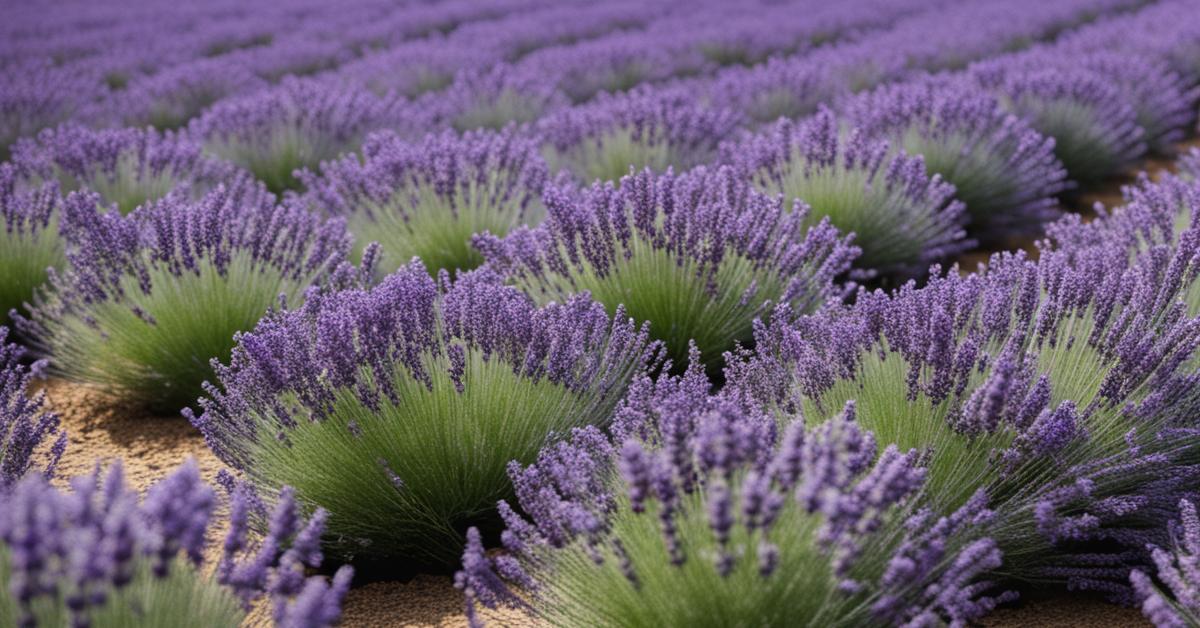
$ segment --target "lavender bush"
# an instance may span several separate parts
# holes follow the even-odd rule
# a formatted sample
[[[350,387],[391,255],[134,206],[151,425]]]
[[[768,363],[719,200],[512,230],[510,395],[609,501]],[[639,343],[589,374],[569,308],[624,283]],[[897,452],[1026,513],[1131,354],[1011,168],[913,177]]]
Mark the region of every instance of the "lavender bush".
[[[322,164],[320,177],[306,172],[299,177],[308,191],[302,201],[311,208],[346,217],[349,230],[354,234],[356,255],[373,241],[382,244],[381,268],[389,273],[418,255],[431,271],[471,269],[482,263],[483,257],[470,245],[473,234],[487,232],[502,236],[519,225],[538,222],[541,212],[540,196],[547,179],[547,170],[534,141],[512,132],[472,131],[461,136],[450,132],[430,136],[413,144],[387,132],[371,135],[364,144],[365,160],[352,156]]]
[[[730,111],[712,108],[696,102],[693,95],[681,90],[639,90],[632,94],[602,99],[590,105],[565,109],[544,119],[537,127],[548,144],[548,161],[555,170],[566,170],[586,184],[596,180],[616,181],[629,173],[647,168],[660,173],[670,167],[682,171],[713,160],[719,143],[732,135],[740,120]]]
[[[734,163],[764,191],[801,201],[808,207],[808,225],[826,219],[841,231],[854,234],[863,255],[856,262],[863,268],[890,274],[920,273],[932,263],[970,248],[974,243],[966,238],[964,227],[967,217],[963,204],[954,199],[955,188],[936,174],[928,175],[922,157],[895,153],[888,142],[870,139],[858,129],[844,135],[831,111],[826,109],[800,124],[782,120],[770,132],[726,148],[727,160]]]
[[[207,150],[248,170],[276,193],[298,188],[299,182],[294,171],[305,168],[316,168],[320,163],[357,150],[360,142],[368,132],[391,124],[400,125],[403,118],[390,102],[364,90],[333,87],[314,80],[287,80],[276,88],[239,98],[221,101],[189,125],[189,132],[203,140]]]
[[[973,530],[991,519],[980,498],[948,517],[906,508],[926,479],[920,452],[888,446],[879,452],[874,435],[858,426],[853,402],[831,420],[809,430],[798,420],[780,434],[773,418],[707,395],[707,379],[699,368],[679,379],[639,380],[615,417],[612,440],[594,429],[578,429],[571,440],[543,450],[534,466],[509,466],[520,509],[502,502],[504,555],[485,555],[478,532],[472,529],[456,583],[466,594],[469,620],[478,625],[474,605],[522,607],[550,625],[828,626],[926,624],[970,621],[1012,596],[986,597],[989,584],[975,577],[1000,564],[1001,556],[992,541]]]
[[[200,417],[191,417],[219,458],[242,472],[251,483],[269,492],[290,484],[303,504],[329,510],[325,547],[348,560],[382,560],[435,567],[450,565],[460,555],[465,528],[493,520],[496,501],[511,495],[504,468],[512,460],[532,462],[539,448],[578,426],[604,423],[634,374],[653,363],[657,348],[619,308],[611,318],[584,294],[541,308],[488,272],[474,270],[451,282],[444,271],[436,282],[421,263],[416,262],[391,274],[378,287],[310,297],[304,308],[264,318],[253,332],[242,334],[228,366],[217,368],[219,386],[210,389]]]
[[[0,621],[10,626],[64,625],[106,627],[149,626],[237,626],[243,621],[255,599],[270,597],[275,625],[283,627],[322,627],[336,624],[340,616],[340,603],[349,586],[353,570],[342,566],[329,584],[321,576],[306,577],[306,569],[318,567],[323,562],[318,543],[326,514],[317,510],[307,521],[299,516],[289,491],[284,491],[270,514],[242,488],[234,491],[223,553],[214,575],[205,570],[202,560],[216,499],[213,491],[201,480],[195,461],[190,461],[149,489],[144,499],[127,487],[119,461],[102,478],[99,471],[72,479],[72,492],[59,491],[40,476],[30,476],[0,496],[0,580],[7,586],[0,593]],[[269,521],[268,535],[255,547],[247,543],[247,521],[251,514]]]
[[[1054,155],[1055,140],[1039,134],[1018,118],[1003,111],[999,103],[984,91],[961,80],[935,78],[887,86],[859,96],[847,105],[848,115],[865,135],[884,138],[911,155],[922,155],[928,172],[940,175],[955,187],[955,197],[966,205],[972,235],[982,240],[999,241],[1012,234],[1039,234],[1042,224],[1059,216],[1054,196],[1066,188],[1066,172]]]
[[[715,367],[723,352],[750,338],[752,321],[778,303],[790,303],[797,312],[815,311],[840,295],[833,279],[845,271],[859,250],[826,221],[809,222],[807,207],[787,211],[782,201],[752,191],[731,168],[710,171],[702,168],[685,175],[641,173],[622,178],[620,187],[598,182],[581,192],[551,187],[545,195],[547,218],[538,229],[518,229],[502,240],[491,235],[477,236],[476,243],[491,265],[539,301],[561,301],[577,291],[587,291],[612,313],[620,308],[638,321],[649,321],[652,335],[663,341],[676,364],[682,364],[693,341]]]
[[[245,185],[240,172],[233,166],[204,154],[200,145],[187,138],[170,133],[161,134],[150,129],[91,130],[75,125],[41,131],[36,140],[19,141],[14,149],[13,161],[24,178],[39,181],[56,181],[62,193],[85,189],[99,194],[102,206],[112,205],[125,215],[144,204],[160,199],[169,193],[184,194],[197,198],[221,184],[230,187]]]
[[[54,369],[68,379],[94,384],[158,412],[173,413],[195,401],[201,392],[201,384],[212,376],[210,358],[227,359],[237,331],[249,330],[267,310],[282,302],[299,304],[308,286],[354,282],[356,273],[346,262],[351,241],[341,221],[324,221],[304,210],[275,207],[272,196],[260,187],[247,187],[235,192],[220,187],[196,202],[173,195],[139,209],[127,217],[116,213],[98,214],[94,208],[99,199],[94,193],[72,193],[65,202],[69,264],[62,274],[54,274],[21,327],[54,362]]]
[[[29,368],[22,363],[26,350],[20,346],[8,343],[8,328],[0,326],[0,497],[36,466],[44,477],[51,478],[67,443],[66,433],[59,429],[59,419],[57,415],[44,409],[44,395],[29,396],[29,387],[34,376],[45,367],[44,362],[36,362]],[[44,465],[36,462],[39,457],[45,457]],[[46,444],[50,447],[41,451]]]

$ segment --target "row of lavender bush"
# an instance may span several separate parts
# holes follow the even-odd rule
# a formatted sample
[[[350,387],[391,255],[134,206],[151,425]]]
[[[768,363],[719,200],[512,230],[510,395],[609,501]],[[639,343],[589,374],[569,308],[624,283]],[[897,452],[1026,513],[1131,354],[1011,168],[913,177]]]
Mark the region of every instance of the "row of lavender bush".
[[[234,5],[177,16],[151,5],[116,10],[67,6],[16,22],[0,71],[12,89],[0,109],[12,162],[0,165],[0,198],[6,223],[0,291],[21,335],[60,375],[97,385],[158,412],[183,411],[241,480],[228,479],[233,528],[215,577],[198,567],[213,496],[188,466],[138,503],[117,477],[77,479],[68,495],[45,484],[64,445],[54,417],[25,395],[28,377],[9,348],[1,438],[10,521],[0,519],[11,600],[0,608],[16,621],[122,624],[197,604],[199,625],[235,624],[265,591],[281,625],[332,624],[350,575],[303,580],[325,551],[340,562],[441,569],[457,565],[469,606],[513,604],[555,624],[922,624],[971,621],[1014,595],[1003,583],[1055,582],[1137,602],[1162,626],[1195,620],[1195,354],[1200,335],[1192,219],[1200,190],[1187,176],[1129,188],[1126,206],[1090,226],[1060,216],[1054,199],[1115,174],[1149,150],[1166,152],[1193,127],[1200,72],[1200,28],[1183,2],[851,3],[806,13],[797,7],[563,6],[526,2],[338,8],[299,4],[250,16]],[[975,246],[1038,233],[1053,224],[1037,261],[1003,253],[974,275],[925,269]],[[250,526],[265,536],[246,566],[236,566]],[[27,474],[33,456],[50,446],[47,472]],[[117,43],[136,35],[157,42],[136,53]]]

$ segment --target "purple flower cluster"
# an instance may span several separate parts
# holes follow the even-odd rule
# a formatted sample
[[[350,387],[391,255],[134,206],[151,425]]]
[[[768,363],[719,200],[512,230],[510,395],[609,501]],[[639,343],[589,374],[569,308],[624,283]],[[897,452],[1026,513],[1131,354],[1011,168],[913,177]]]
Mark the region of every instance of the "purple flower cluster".
[[[845,106],[849,118],[865,135],[887,139],[910,154],[923,156],[928,172],[939,174],[956,187],[956,198],[966,203],[971,232],[980,238],[999,239],[1013,233],[1039,233],[1042,224],[1059,216],[1054,196],[1065,189],[1066,172],[1054,155],[1055,140],[1038,133],[1017,117],[1005,112],[995,98],[966,81],[934,79],[887,85],[857,97]]]
[[[1165,585],[1166,593],[1157,588],[1150,576],[1140,571],[1132,571],[1131,582],[1141,601],[1141,607],[1145,615],[1159,628],[1181,628],[1200,623],[1200,518],[1193,502],[1184,500],[1179,503],[1180,519],[1172,528],[1174,547],[1170,550],[1154,547],[1153,552],[1154,563],[1157,570],[1153,574],[1154,578]]]
[[[309,207],[345,217],[361,252],[371,241],[382,244],[383,269],[389,273],[418,255],[431,271],[474,268],[483,260],[470,246],[471,235],[487,231],[500,236],[520,225],[537,222],[540,214],[540,198],[549,174],[535,142],[511,131],[474,131],[461,135],[450,132],[429,136],[419,142],[409,142],[388,131],[374,134],[364,142],[362,159],[353,155],[322,164],[320,176],[302,172],[300,178],[307,192],[300,200]]]
[[[268,595],[274,603],[277,626],[332,626],[340,616],[340,604],[353,573],[348,567],[340,568],[331,586],[318,576],[307,579],[304,568],[320,566],[322,558],[317,544],[325,514],[319,510],[306,522],[298,514],[293,500],[285,490],[270,517],[270,532],[256,548],[248,548],[245,521],[252,508],[242,488],[235,492],[231,507],[232,519],[216,580],[202,574],[201,564],[217,496],[201,479],[196,462],[190,461],[149,489],[144,500],[126,486],[119,461],[103,478],[98,471],[71,480],[72,492],[61,492],[39,476],[27,477],[0,498],[0,560],[6,572],[7,603],[0,602],[6,625],[34,625],[114,626],[168,620],[177,625],[233,625],[243,619],[252,601]],[[242,551],[252,553],[247,561],[237,558]]]
[[[844,134],[836,117],[826,108],[815,116],[800,123],[783,120],[768,132],[725,148],[726,158],[758,187],[789,199],[798,199],[809,208],[809,221],[827,220],[843,232],[854,233],[863,255],[857,260],[861,267],[885,273],[917,273],[935,262],[971,248],[973,242],[967,239],[963,227],[967,217],[964,204],[954,199],[955,188],[937,174],[928,174],[922,157],[897,153],[887,141],[873,139],[858,128]]]
[[[559,300],[584,289],[611,310],[622,307],[636,320],[649,321],[653,335],[662,340],[680,365],[693,341],[710,361],[749,337],[752,321],[777,303],[787,303],[800,312],[814,311],[840,295],[833,280],[846,271],[859,250],[825,220],[810,223],[806,208],[786,209],[782,201],[751,190],[731,167],[712,171],[701,168],[684,175],[643,172],[623,177],[619,186],[598,182],[582,192],[552,187],[543,195],[548,217],[539,228],[517,230],[504,239],[484,234],[475,241],[493,269],[505,274],[540,301]]]
[[[28,390],[34,377],[45,367],[45,362],[35,362],[30,368],[21,363],[26,351],[18,345],[8,343],[8,329],[0,325],[0,496],[33,469],[42,445],[50,443],[49,449],[44,452],[45,464],[42,474],[50,478],[67,445],[67,434],[59,429],[59,419],[57,415],[44,409],[44,395],[40,394],[31,397]]]
[[[639,379],[616,415],[613,441],[593,429],[576,430],[571,440],[543,450],[536,464],[509,468],[523,516],[507,503],[501,504],[506,554],[488,558],[473,532],[455,582],[466,594],[470,619],[476,603],[524,607],[555,625],[652,622],[659,625],[695,623],[848,623],[925,624],[944,619],[965,623],[1012,596],[985,597],[989,585],[976,577],[999,566],[1001,557],[993,542],[974,530],[992,518],[978,497],[950,517],[938,518],[929,510],[916,511],[900,526],[905,503],[921,490],[926,474],[918,450],[878,449],[873,435],[858,426],[852,402],[837,417],[809,430],[798,420],[778,434],[774,418],[719,397],[708,397],[704,371],[692,368],[680,378]]]
[[[685,90],[637,90],[618,97],[603,98],[586,106],[569,108],[543,118],[536,127],[553,152],[551,162],[554,167],[567,170],[584,183],[599,180],[615,181],[631,172],[647,168],[664,172],[669,166],[681,171],[714,160],[719,143],[732,136],[740,121],[734,113],[701,105]]]
[[[63,193],[84,189],[100,194],[103,205],[113,205],[126,215],[137,207],[171,194],[197,198],[219,185],[232,186],[245,184],[243,176],[232,165],[204,154],[200,145],[186,137],[159,133],[151,129],[113,129],[94,131],[82,127],[69,125],[42,131],[36,138],[19,141],[13,149],[13,162],[24,179],[36,181],[57,181]]]

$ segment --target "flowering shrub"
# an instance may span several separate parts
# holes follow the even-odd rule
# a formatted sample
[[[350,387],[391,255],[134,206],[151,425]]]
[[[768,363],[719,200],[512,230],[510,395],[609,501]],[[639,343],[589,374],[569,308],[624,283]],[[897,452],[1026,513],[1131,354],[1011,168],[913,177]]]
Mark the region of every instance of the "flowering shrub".
[[[203,628],[240,625],[254,600],[268,595],[272,601],[276,626],[333,626],[340,617],[340,602],[349,585],[353,570],[342,566],[329,584],[318,575],[307,579],[304,570],[321,566],[322,558],[318,543],[325,515],[318,510],[307,521],[299,517],[289,492],[284,491],[270,514],[243,489],[235,489],[231,505],[230,526],[215,576],[201,565],[215,503],[215,492],[201,480],[195,461],[190,461],[149,489],[144,499],[126,486],[119,461],[102,479],[98,471],[72,479],[72,492],[59,491],[37,474],[24,479],[8,493],[0,493],[0,582],[7,584],[0,594],[0,621],[9,626],[64,625],[106,627],[173,625]],[[251,514],[269,520],[269,534],[255,548],[247,544],[247,520]]]
[[[173,413],[197,400],[203,382],[212,378],[211,358],[227,359],[237,332],[251,329],[260,317],[281,301],[299,303],[309,285],[352,282],[355,273],[346,262],[351,241],[340,221],[324,221],[303,210],[275,207],[272,197],[259,187],[247,187],[235,193],[220,187],[197,202],[171,195],[126,217],[116,213],[99,214],[94,209],[99,197],[92,193],[73,193],[65,200],[69,264],[63,273],[54,276],[36,300],[29,318],[20,326],[53,361],[54,369],[66,378],[94,384],[158,412]]]
[[[619,190],[610,183],[597,183],[583,192],[552,188],[545,194],[547,218],[537,229],[518,229],[503,241],[489,234],[475,239],[490,264],[540,301],[561,301],[577,291],[586,291],[611,311],[621,308],[636,320],[649,322],[652,335],[663,341],[676,364],[683,364],[693,341],[712,365],[718,364],[722,353],[751,338],[752,321],[777,303],[789,303],[799,312],[815,311],[840,295],[832,280],[846,270],[858,251],[825,220],[809,225],[807,207],[786,211],[782,202],[749,189],[730,168],[713,171],[699,169],[686,175],[640,173],[622,178]]]
[[[151,129],[123,129],[94,131],[75,125],[41,131],[36,140],[19,141],[14,149],[13,161],[25,178],[57,182],[63,194],[84,189],[99,193],[102,206],[112,205],[125,215],[142,205],[160,199],[169,193],[184,194],[197,198],[219,185],[234,186],[245,185],[238,170],[229,164],[205,155],[200,146],[188,138],[169,133],[161,134]]]
[[[1175,546],[1170,551],[1156,547],[1152,550],[1157,571],[1153,574],[1156,580],[1166,585],[1166,592],[1159,590],[1148,575],[1140,571],[1131,572],[1131,583],[1141,599],[1141,607],[1145,615],[1159,628],[1176,628],[1200,624],[1200,521],[1194,503],[1183,499],[1179,504],[1180,519],[1175,528]]]
[[[816,115],[800,124],[782,120],[769,132],[727,149],[728,160],[735,163],[756,186],[772,194],[781,194],[787,199],[799,199],[809,207],[807,225],[826,219],[844,233],[853,233],[862,253],[857,262],[861,267],[887,274],[921,273],[930,264],[973,247],[963,228],[967,219],[964,204],[954,199],[955,188],[936,174],[928,175],[922,157],[895,153],[887,142],[870,139],[858,129],[843,135],[833,114],[826,108]]]
[[[0,236],[0,325],[12,324],[9,312],[22,307],[33,298],[36,289],[46,281],[49,268],[60,268],[66,263],[64,247],[58,232],[60,198],[54,184],[50,183],[27,190],[19,185],[20,178],[12,164],[0,164],[0,216],[3,220]]]
[[[475,625],[474,604],[523,607],[551,625],[845,625],[968,622],[1012,595],[982,596],[989,586],[974,577],[1001,564],[995,543],[971,529],[991,519],[980,498],[947,518],[924,509],[907,515],[904,504],[920,491],[926,474],[919,451],[888,446],[879,452],[874,436],[857,425],[852,402],[837,417],[809,430],[798,420],[779,434],[773,418],[709,396],[703,370],[693,369],[680,379],[639,380],[616,416],[612,441],[595,429],[578,429],[571,440],[545,449],[534,466],[511,465],[510,472],[523,516],[506,502],[499,507],[507,526],[501,538],[508,553],[492,558],[484,553],[477,530],[471,530],[457,584],[467,595],[468,616]]]
[[[382,244],[382,269],[389,273],[417,256],[432,270],[469,270],[481,264],[484,258],[470,245],[473,234],[487,232],[502,236],[519,225],[538,221],[541,213],[540,197],[548,172],[535,143],[512,132],[473,131],[460,136],[450,132],[429,136],[419,143],[408,143],[390,133],[373,134],[364,145],[365,160],[353,155],[321,166],[321,177],[302,172],[307,206],[345,216],[359,255],[372,241]]]
[[[219,389],[211,388],[201,416],[191,418],[218,456],[267,492],[289,484],[302,504],[329,510],[325,547],[348,560],[379,559],[434,567],[451,564],[460,553],[466,527],[491,522],[497,500],[511,495],[504,468],[512,460],[532,462],[539,448],[578,426],[605,423],[633,375],[652,362],[657,349],[620,309],[611,318],[584,294],[541,308],[488,272],[465,273],[452,283],[444,272],[436,282],[418,261],[385,278],[378,287],[310,297],[304,308],[264,318],[253,332],[242,334],[228,366],[218,368]]]

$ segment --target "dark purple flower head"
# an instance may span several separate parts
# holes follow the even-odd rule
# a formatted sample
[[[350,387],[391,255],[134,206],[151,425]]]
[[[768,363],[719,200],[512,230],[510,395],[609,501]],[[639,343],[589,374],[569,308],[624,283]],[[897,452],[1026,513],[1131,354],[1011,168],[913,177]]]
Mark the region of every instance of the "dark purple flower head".
[[[219,102],[190,124],[189,132],[203,142],[206,149],[247,169],[276,193],[297,188],[296,170],[317,167],[320,163],[357,150],[366,134],[375,129],[405,123],[404,117],[395,100],[381,98],[370,92],[315,80],[287,80],[275,88]]]
[[[709,397],[696,384],[705,381],[694,365],[685,375],[635,387],[617,422],[626,439],[612,443],[593,430],[577,431],[572,440],[544,450],[534,465],[509,470],[526,520],[504,507],[507,530],[502,537],[509,555],[490,559],[477,540],[467,546],[458,580],[470,604],[520,606],[553,622],[647,619],[670,625],[694,616],[694,606],[719,602],[723,622],[805,622],[819,614],[829,621],[898,623],[926,616],[967,621],[990,610],[998,601],[981,595],[990,585],[975,580],[980,573],[999,567],[1000,553],[989,538],[964,543],[989,516],[981,495],[951,517],[936,519],[926,510],[906,521],[896,513],[922,487],[926,472],[916,449],[903,453],[892,445],[879,453],[872,435],[857,425],[853,403],[840,415],[807,431],[799,419],[778,434],[775,418],[724,397]],[[642,611],[608,603],[629,596]],[[865,564],[889,564],[886,577]],[[882,535],[899,543],[875,544]]]
[[[46,365],[39,361],[29,368],[20,362],[26,351],[17,344],[8,344],[8,329],[0,325],[0,493],[4,492],[37,466],[38,458],[45,456],[44,477],[51,477],[67,443],[66,433],[59,429],[59,416],[44,409],[45,397],[40,393],[31,396],[29,388],[36,373]],[[39,451],[48,443],[49,449],[39,456]]]
[[[476,236],[476,244],[494,269],[514,279],[538,300],[558,300],[584,289],[611,310],[621,305],[636,319],[650,322],[652,332],[666,343],[673,359],[681,367],[692,340],[710,362],[749,337],[753,319],[778,303],[788,303],[798,312],[815,311],[840,295],[832,280],[844,272],[858,251],[826,221],[812,221],[804,206],[787,212],[781,200],[754,191],[731,169],[710,170],[699,168],[685,175],[655,174],[647,170],[624,177],[619,187],[599,181],[583,192],[551,186],[543,197],[548,217],[537,229],[518,229],[503,240],[490,235]]]
[[[854,234],[863,252],[857,263],[862,267],[886,273],[922,272],[930,264],[970,248],[974,243],[966,238],[963,227],[967,219],[964,204],[954,199],[954,188],[938,174],[928,174],[922,157],[896,153],[888,142],[873,139],[861,130],[844,131],[832,112],[824,108],[817,115],[801,123],[781,121],[771,131],[738,144],[725,146],[726,160],[734,164],[760,188],[801,202],[809,208],[808,219],[812,222],[827,219],[841,231]]]
[[[972,232],[982,239],[1000,240],[1014,233],[1038,233],[1042,223],[1059,216],[1054,196],[1065,189],[1066,172],[1054,155],[1054,140],[1038,133],[1022,120],[1004,111],[996,98],[965,80],[930,78],[882,87],[854,98],[846,107],[850,119],[865,134],[886,139],[910,154],[922,155],[928,172],[939,174],[956,187],[956,198],[965,202]]]
[[[739,124],[739,117],[729,110],[718,109],[696,102],[693,94],[679,88],[638,89],[619,96],[605,97],[587,105],[564,109],[540,120],[537,129],[553,151],[552,165],[571,173],[584,183],[599,180],[615,181],[631,172],[647,168],[661,172],[670,167],[682,171],[713,160],[719,143],[732,136]]]
[[[241,175],[232,165],[205,155],[199,144],[189,138],[168,133],[161,134],[151,129],[119,129],[91,130],[76,125],[43,130],[35,139],[22,140],[14,147],[13,161],[24,178],[42,181],[57,181],[63,193],[79,190],[89,190],[100,194],[103,205],[114,205],[125,215],[136,208],[162,198],[170,193],[197,198],[220,185],[243,185]]]
[[[536,222],[541,210],[540,198],[549,174],[535,142],[510,130],[498,132],[480,130],[461,135],[448,131],[411,143],[390,132],[379,132],[368,137],[363,148],[365,160],[353,155],[322,164],[320,175],[304,172],[299,176],[307,192],[298,200],[311,208],[346,217],[360,251],[372,240],[380,243],[386,259],[381,265],[387,273],[407,263],[416,255],[432,270],[468,270],[482,263],[482,257],[469,245],[472,234],[488,231],[501,236],[519,225]]]

